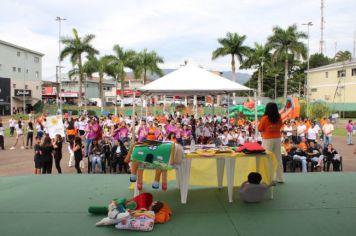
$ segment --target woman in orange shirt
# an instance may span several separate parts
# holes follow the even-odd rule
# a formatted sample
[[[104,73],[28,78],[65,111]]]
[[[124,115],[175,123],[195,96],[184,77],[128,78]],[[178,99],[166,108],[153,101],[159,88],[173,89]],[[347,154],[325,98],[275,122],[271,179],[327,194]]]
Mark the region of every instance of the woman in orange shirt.
[[[281,153],[281,130],[283,123],[276,103],[271,102],[266,105],[264,116],[262,117],[258,126],[258,130],[262,133],[262,137],[263,139],[262,144],[265,149],[271,151],[275,154],[278,161],[278,164],[276,176],[276,181],[280,183],[284,183],[283,168]]]

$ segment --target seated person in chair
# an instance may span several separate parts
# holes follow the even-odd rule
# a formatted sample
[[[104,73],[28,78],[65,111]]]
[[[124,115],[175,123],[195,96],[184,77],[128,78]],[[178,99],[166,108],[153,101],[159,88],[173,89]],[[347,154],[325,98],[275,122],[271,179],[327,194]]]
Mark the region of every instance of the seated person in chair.
[[[293,155],[293,160],[298,161],[301,163],[302,167],[302,172],[307,172],[307,156],[306,152],[307,150],[307,146],[305,142],[305,138],[303,137],[302,137],[300,142],[297,146],[295,151],[294,151],[292,155]]]
[[[291,144],[289,139],[287,137],[287,140],[286,138],[281,146],[281,151],[282,157],[283,169],[285,173],[287,170],[287,163],[291,161],[293,161],[293,157],[290,155],[292,147],[292,144]]]
[[[312,163],[312,169],[313,167],[313,166],[318,167],[320,167],[323,159],[323,156],[320,151],[316,146],[314,141],[310,140],[312,141],[309,141],[309,148],[307,150],[307,154],[310,159]]]
[[[323,150],[324,162],[324,167],[326,162],[327,171],[329,171],[330,167],[330,163],[332,163],[333,167],[333,171],[340,171],[340,166],[341,162],[340,161],[340,156],[337,151],[333,148],[332,144],[328,144]]]

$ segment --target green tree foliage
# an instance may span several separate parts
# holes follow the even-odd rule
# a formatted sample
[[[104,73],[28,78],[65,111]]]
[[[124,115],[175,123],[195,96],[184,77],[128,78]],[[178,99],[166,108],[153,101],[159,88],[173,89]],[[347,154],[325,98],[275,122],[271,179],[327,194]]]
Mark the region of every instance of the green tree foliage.
[[[352,59],[352,55],[350,51],[344,50],[346,51],[341,51],[337,52],[337,54],[335,56],[335,61],[337,62],[341,62],[348,61]]]
[[[148,73],[155,74],[161,76],[163,76],[163,72],[161,70],[158,66],[158,64],[163,63],[164,63],[164,59],[158,55],[155,51],[149,51],[146,49],[137,54],[136,55],[134,61],[134,73],[136,78],[140,78],[143,74],[143,81],[145,85],[147,82],[147,75]]]
[[[231,62],[232,76],[232,80],[236,82],[236,67],[235,56],[240,64],[241,63],[242,63],[245,57],[247,57],[250,51],[250,47],[244,45],[244,43],[246,39],[246,35],[241,36],[236,33],[232,33],[228,32],[225,38],[220,38],[219,37],[218,42],[221,46],[213,51],[212,54],[212,59],[214,60],[220,57],[225,57],[223,56],[231,55]]]
[[[322,66],[327,65],[331,63],[332,63],[332,59],[320,53],[316,53],[311,55],[310,56],[309,63],[309,67],[310,69]]]
[[[268,45],[272,48],[273,52],[273,60],[277,61],[284,58],[284,90],[283,97],[286,98],[288,90],[288,76],[290,56],[297,59],[301,58],[306,59],[307,55],[307,49],[305,45],[301,40],[308,38],[305,33],[298,31],[297,26],[295,25],[291,25],[286,29],[280,28],[282,27],[277,26],[273,28],[273,34],[268,39]]]
[[[79,75],[79,94],[78,101],[81,105],[82,89],[82,84],[84,80],[84,74],[82,58],[83,54],[92,55],[100,53],[91,45],[92,40],[96,37],[92,34],[85,35],[83,38],[79,36],[77,31],[74,27],[72,31],[73,33],[73,37],[62,37],[61,42],[65,45],[60,54],[60,60],[64,60],[64,58],[69,57],[72,64],[74,68],[76,68]]]

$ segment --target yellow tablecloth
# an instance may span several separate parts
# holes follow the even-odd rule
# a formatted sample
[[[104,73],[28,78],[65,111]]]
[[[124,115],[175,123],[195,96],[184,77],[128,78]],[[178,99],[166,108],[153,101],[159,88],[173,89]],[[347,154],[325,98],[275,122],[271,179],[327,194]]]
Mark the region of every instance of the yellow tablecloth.
[[[216,156],[228,157],[236,159],[234,186],[240,186],[243,182],[247,180],[247,177],[250,172],[256,171],[256,157],[260,159],[260,172],[262,176],[262,182],[269,184],[268,171],[268,159],[272,159],[272,167],[273,179],[275,179],[275,175],[277,166],[277,160],[275,155],[268,150],[266,154],[248,154],[238,153],[216,154]],[[186,158],[191,158],[193,159],[191,167],[189,182],[190,185],[199,186],[217,186],[217,173],[216,160],[213,158],[200,157],[199,155],[195,154],[186,154]],[[154,179],[154,170],[145,170],[143,179],[145,183],[152,183]],[[168,171],[168,182],[176,179],[175,171]],[[223,185],[227,186],[226,174],[224,174],[224,180]]]

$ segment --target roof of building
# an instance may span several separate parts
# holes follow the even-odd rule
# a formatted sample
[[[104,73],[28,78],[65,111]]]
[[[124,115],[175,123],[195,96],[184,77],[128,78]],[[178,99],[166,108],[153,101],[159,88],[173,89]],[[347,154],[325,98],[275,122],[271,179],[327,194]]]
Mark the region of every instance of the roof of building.
[[[95,83],[99,83],[99,77],[88,77],[88,82]],[[77,83],[77,79],[75,78],[71,79],[67,78],[62,78],[62,82],[70,82]],[[114,85],[114,81],[112,80],[104,79],[103,82],[105,84],[110,84]]]
[[[18,49],[25,51],[41,56],[41,57],[45,55],[45,54],[29,49],[24,47],[13,44],[2,40],[0,40],[0,44],[1,44],[12,47]]]
[[[338,62],[323,66],[310,69],[308,72],[312,72],[323,71],[333,69],[341,68],[345,66],[352,66],[356,65],[356,58],[354,58],[351,60],[342,62]]]

